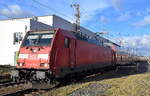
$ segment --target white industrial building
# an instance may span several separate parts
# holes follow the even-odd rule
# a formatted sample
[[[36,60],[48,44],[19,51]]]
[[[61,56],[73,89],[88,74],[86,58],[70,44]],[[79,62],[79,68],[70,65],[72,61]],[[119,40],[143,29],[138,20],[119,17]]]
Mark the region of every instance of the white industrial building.
[[[14,63],[15,59],[14,60],[15,52],[18,51],[21,43],[21,41],[27,31],[32,30],[43,30],[55,28],[61,28],[69,30],[75,30],[75,24],[73,24],[55,15],[51,15],[47,16],[43,16],[30,18],[21,18],[5,20],[0,20],[0,53],[0,65],[12,65],[13,67]],[[81,29],[80,29],[83,34],[87,34],[88,35],[92,37],[90,38],[94,38],[96,34],[82,27]],[[105,40],[107,40],[103,38],[101,38],[99,39]]]

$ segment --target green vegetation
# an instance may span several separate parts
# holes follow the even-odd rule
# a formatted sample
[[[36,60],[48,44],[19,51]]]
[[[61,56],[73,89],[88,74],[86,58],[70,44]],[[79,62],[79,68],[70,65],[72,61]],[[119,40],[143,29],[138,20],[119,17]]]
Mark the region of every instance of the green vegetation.
[[[88,90],[88,93],[95,91],[101,90],[103,91],[98,93],[100,94],[92,95],[93,96],[150,96],[150,73],[143,73],[145,74],[141,74],[131,75],[127,76],[118,78],[104,79],[105,80],[93,81],[87,82],[80,84],[74,84],[70,85],[55,89],[43,95],[44,96],[92,96],[90,95],[82,95],[77,93],[82,93],[83,91]],[[92,87],[90,86],[94,84],[95,84],[94,86],[100,85],[102,86],[106,85],[109,87],[102,87],[104,88],[96,87]],[[76,95],[70,95],[74,93],[75,93],[76,92]],[[81,90],[82,91],[78,92],[77,91]],[[89,86],[89,90],[88,88]]]

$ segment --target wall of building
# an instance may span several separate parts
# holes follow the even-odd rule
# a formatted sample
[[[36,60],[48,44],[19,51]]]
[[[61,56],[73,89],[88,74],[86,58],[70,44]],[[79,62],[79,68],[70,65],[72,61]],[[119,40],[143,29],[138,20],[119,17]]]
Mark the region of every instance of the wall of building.
[[[0,21],[0,46],[1,44],[0,51],[0,63],[1,65],[5,64],[9,64],[13,65],[14,61],[14,52],[17,51],[18,51],[19,47],[21,42],[19,43],[14,44],[14,33],[20,33],[18,32],[22,33],[23,36],[25,33],[25,31],[29,30],[29,19],[21,19],[19,20],[15,19],[13,20],[4,20]]]

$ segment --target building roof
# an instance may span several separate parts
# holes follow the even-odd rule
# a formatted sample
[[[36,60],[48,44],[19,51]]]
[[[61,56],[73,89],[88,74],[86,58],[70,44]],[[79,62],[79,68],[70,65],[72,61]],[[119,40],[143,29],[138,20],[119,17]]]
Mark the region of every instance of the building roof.
[[[13,20],[26,19],[30,19],[34,17],[42,17],[53,16],[57,16],[54,14],[52,15],[48,15],[40,16],[36,16],[24,17],[12,18],[4,19],[0,19],[0,21],[2,21]]]

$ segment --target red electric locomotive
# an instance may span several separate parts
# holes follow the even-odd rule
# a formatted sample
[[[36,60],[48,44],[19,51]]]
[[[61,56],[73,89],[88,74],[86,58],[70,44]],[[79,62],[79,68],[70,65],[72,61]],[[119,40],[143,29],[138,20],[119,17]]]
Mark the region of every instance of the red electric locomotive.
[[[115,51],[108,47],[104,46],[103,46],[102,42],[88,38],[88,36],[85,36],[80,33],[65,30],[61,29],[54,29],[56,30],[35,31],[28,31],[20,47],[19,54],[16,67],[15,70],[12,71],[11,76],[15,81],[22,80],[30,80],[28,81],[43,80],[50,81],[56,78],[59,78],[67,76],[67,75],[84,73],[98,69],[100,69],[106,67],[115,66]]]

